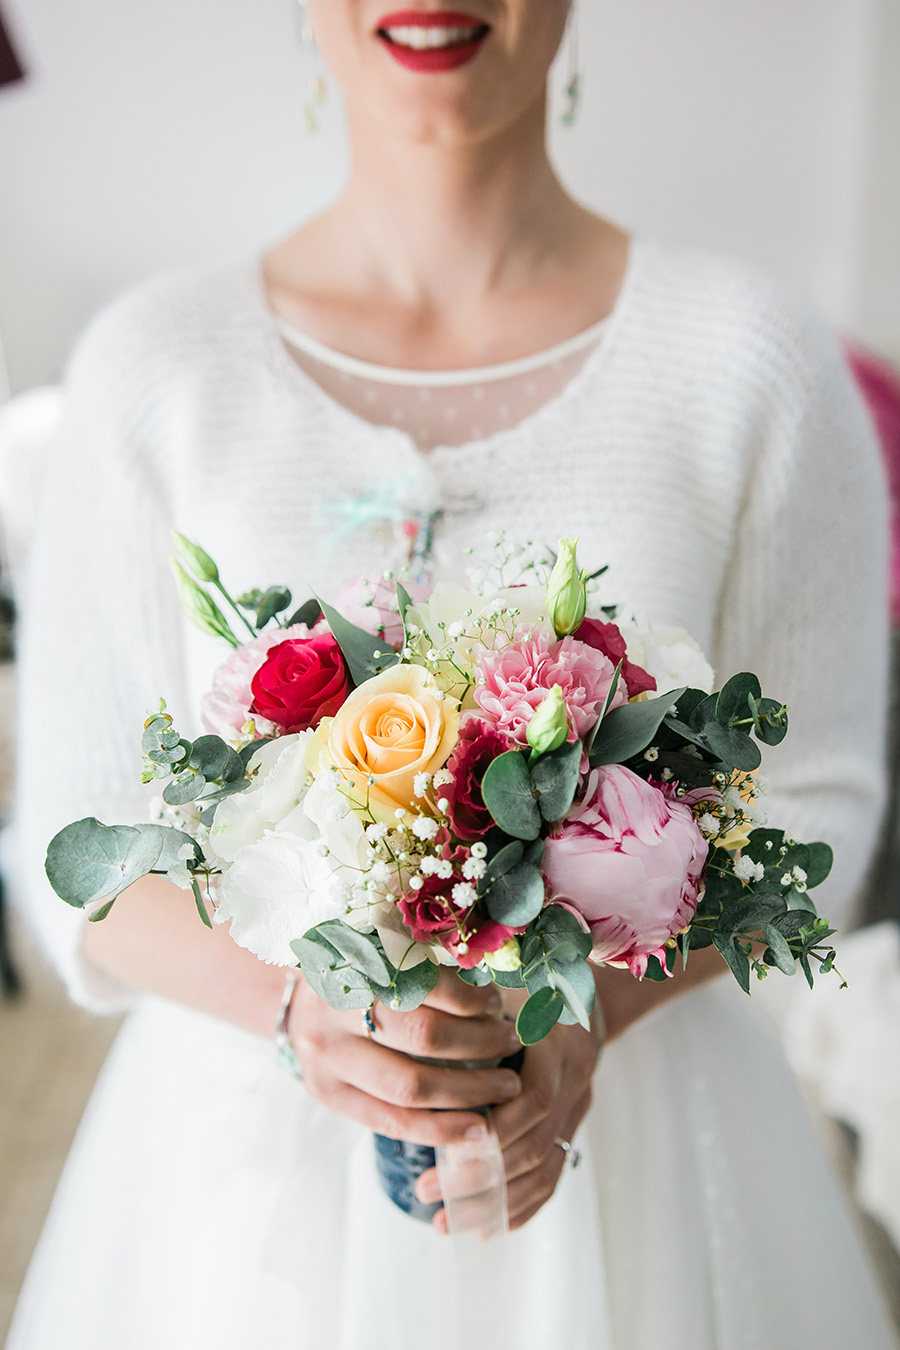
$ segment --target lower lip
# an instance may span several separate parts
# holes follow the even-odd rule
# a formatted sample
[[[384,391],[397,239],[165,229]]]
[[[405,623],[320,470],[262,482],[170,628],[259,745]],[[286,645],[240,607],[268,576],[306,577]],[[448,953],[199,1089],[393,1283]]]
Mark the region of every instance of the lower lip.
[[[403,67],[412,71],[428,73],[439,73],[457,69],[473,60],[481,49],[487,34],[471,41],[444,48],[413,49],[395,44],[385,38],[380,39],[385,50]]]

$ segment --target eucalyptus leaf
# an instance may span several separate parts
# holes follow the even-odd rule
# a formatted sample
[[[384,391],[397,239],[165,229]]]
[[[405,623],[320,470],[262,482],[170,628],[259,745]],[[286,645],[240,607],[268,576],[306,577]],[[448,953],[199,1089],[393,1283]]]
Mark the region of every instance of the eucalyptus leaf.
[[[163,799],[167,804],[175,806],[187,804],[197,799],[201,794],[205,785],[206,781],[203,775],[191,769],[187,769],[175,777],[167,784],[162,793]]]
[[[785,938],[780,931],[771,924],[765,924],[762,930],[768,945],[768,951],[775,966],[783,973],[788,976],[793,976],[796,971],[796,963],[795,958]]]
[[[761,696],[761,688],[758,678],[750,672],[741,672],[732,676],[726,683],[718,695],[715,708],[715,719],[722,726],[735,728],[735,722],[748,721],[745,733],[749,735],[752,725],[752,716],[750,699],[758,700]]]
[[[300,606],[287,620],[287,626],[291,626],[303,623],[310,629],[318,622],[322,614],[321,606],[316,599],[310,599]]]
[[[532,1045],[544,1039],[557,1023],[565,1006],[562,996],[549,986],[545,986],[529,997],[520,1010],[516,1020],[516,1031],[523,1046]]]
[[[412,1011],[419,1007],[435,986],[439,978],[440,968],[434,963],[427,959],[406,970],[397,971],[390,985],[383,986],[373,982],[373,991],[377,999],[394,1010],[405,1012]]]
[[[554,964],[549,972],[549,982],[563,997],[568,1011],[586,1030],[590,1030],[590,1015],[593,1009],[596,995],[596,988],[591,970],[586,961],[578,961],[565,964]]]
[[[246,772],[247,766],[253,755],[263,746],[270,743],[274,738],[270,737],[255,740],[242,747],[238,754],[242,766],[242,770]]]
[[[655,699],[637,703],[628,703],[610,711],[601,723],[593,744],[590,756],[591,767],[622,763],[648,748],[664,719],[685,692],[682,687]]]
[[[92,923],[100,922],[108,916],[112,909],[117,897],[113,898],[92,912],[88,916],[88,921]]]
[[[485,804],[496,824],[507,834],[517,839],[529,841],[537,838],[540,832],[541,815],[525,756],[517,751],[508,751],[495,758],[489,765],[482,780],[481,789]]]
[[[457,972],[459,978],[464,982],[472,986],[479,987],[486,986],[492,982],[492,971],[477,966],[467,969],[460,968]]]
[[[498,970],[493,968],[489,968],[491,977],[494,984],[502,988],[509,988],[513,989],[525,987],[525,983],[523,978],[521,969],[511,970]]]
[[[543,910],[535,926],[536,930],[549,945],[564,942],[571,944],[580,956],[587,957],[592,949],[593,941],[590,933],[586,931],[573,913],[561,905],[551,904]]]
[[[718,721],[706,724],[703,735],[708,746],[725,764],[736,769],[751,771],[759,767],[761,760],[761,752],[755,742],[751,740],[744,729],[721,725]]]
[[[202,775],[208,780],[214,780],[222,777],[230,762],[230,758],[234,753],[225,741],[219,736],[210,734],[201,736],[193,744],[189,763],[189,767]]]
[[[106,826],[90,816],[71,824],[54,836],[48,847],[45,865],[46,874],[55,892],[68,904],[80,909],[97,900],[115,896],[152,870],[158,859],[163,843],[158,830],[121,826]]]
[[[785,904],[781,896],[757,896],[753,895],[729,903],[723,910],[717,924],[717,931],[724,933],[751,933],[759,931],[763,924],[767,924],[777,915],[785,911]]]
[[[490,857],[483,875],[478,884],[477,889],[479,895],[484,895],[498,878],[522,861],[524,852],[524,844],[518,840],[512,840],[501,848]]]
[[[766,698],[755,699],[751,697],[749,701],[752,715],[754,719],[754,730],[759,740],[768,745],[778,745],[788,733],[788,710],[774,700]]]
[[[399,654],[393,651],[383,637],[378,638],[352,624],[330,605],[320,601],[321,607],[332,633],[339,645],[354,683],[358,686],[373,676],[396,665],[400,659]]]
[[[713,940],[716,946],[726,961],[744,992],[750,994],[750,963],[747,954],[734,938],[720,933],[713,933]]]
[[[276,615],[282,612],[290,606],[292,598],[290,590],[283,587],[273,586],[268,588],[262,597],[256,616],[256,627],[261,630]]]
[[[484,897],[482,903],[490,918],[502,925],[515,928],[524,927],[540,914],[544,901],[544,880],[539,870],[531,864],[520,862],[496,878]]]
[[[807,869],[807,887],[811,889],[821,884],[830,873],[833,861],[833,850],[828,844],[818,841],[807,845],[809,860]]]
[[[403,585],[398,581],[396,584],[396,593],[398,604],[398,612],[402,623],[406,626],[406,615],[413,602],[411,597]]]
[[[212,929],[212,923],[208,913],[198,884],[196,878],[192,878],[192,889],[198,914],[206,927]]]
[[[560,820],[570,808],[578,785],[579,770],[582,754],[582,741],[575,741],[561,746],[540,756],[529,770],[534,788],[538,793],[538,807],[542,818],[550,824]]]
[[[377,941],[370,936],[360,933],[339,919],[334,919],[318,925],[316,930],[323,937],[355,967],[363,972],[369,980],[383,986],[391,984],[393,970],[380,950]]]

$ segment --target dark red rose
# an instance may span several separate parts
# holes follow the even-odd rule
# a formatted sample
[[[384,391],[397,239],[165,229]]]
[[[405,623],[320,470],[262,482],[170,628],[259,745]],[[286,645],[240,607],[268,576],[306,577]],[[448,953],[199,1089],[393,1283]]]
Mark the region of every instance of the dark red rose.
[[[450,802],[448,813],[453,831],[460,838],[468,840],[480,839],[493,826],[493,821],[484,803],[480,785],[489,764],[501,754],[511,748],[509,739],[488,723],[476,717],[466,717],[461,724],[459,738],[446,767],[454,782],[441,790]]]
[[[315,727],[322,717],[335,715],[351,689],[351,680],[338,644],[331,633],[323,633],[309,638],[289,639],[270,648],[265,661],[251,680],[253,699],[250,711],[271,721],[289,734]]]
[[[626,643],[618,627],[613,622],[606,623],[586,617],[573,636],[580,641],[604,654],[616,666],[622,661],[621,677],[629,698],[634,698],[638,693],[655,691],[657,687],[654,677],[626,657]]]

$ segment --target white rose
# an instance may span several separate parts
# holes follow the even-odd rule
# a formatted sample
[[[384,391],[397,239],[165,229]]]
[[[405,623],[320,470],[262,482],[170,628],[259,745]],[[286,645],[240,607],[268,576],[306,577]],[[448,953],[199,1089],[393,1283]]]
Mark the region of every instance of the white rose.
[[[297,834],[311,839],[316,835],[300,808],[306,795],[310,779],[306,758],[307,743],[312,733],[305,731],[279,738],[260,747],[249,760],[247,771],[256,785],[221,801],[218,806],[210,832],[209,848],[223,862],[232,862],[241,848],[256,842],[268,831]]]
[[[626,642],[628,657],[656,679],[658,695],[683,686],[712,692],[716,675],[695,639],[684,629],[673,627],[653,627],[643,630],[633,627],[620,626]]]

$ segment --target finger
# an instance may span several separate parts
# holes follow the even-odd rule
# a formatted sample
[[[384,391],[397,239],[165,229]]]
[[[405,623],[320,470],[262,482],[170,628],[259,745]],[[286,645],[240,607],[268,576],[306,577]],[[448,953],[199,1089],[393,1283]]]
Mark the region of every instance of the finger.
[[[438,1066],[413,1060],[407,1055],[358,1036],[349,1036],[332,1045],[331,1068],[345,1082],[389,1104],[413,1109],[464,1109],[508,1101],[521,1092],[521,1079],[510,1069],[469,1069]]]
[[[456,973],[445,968],[441,970],[437,984],[424,1001],[429,1006],[454,1015],[463,1017],[480,1016],[484,1017],[495,1016],[502,1010],[502,999],[497,989],[490,985],[478,987],[467,984]]]
[[[574,1104],[573,1110],[567,1112],[563,1122],[553,1113],[505,1149],[503,1155],[507,1181],[511,1182],[539,1168],[553,1150],[557,1150],[565,1161],[564,1152],[555,1141],[559,1137],[570,1141],[590,1104],[590,1093],[586,1091]]]
[[[398,1108],[344,1083],[336,1083],[315,1096],[324,1106],[354,1121],[368,1129],[388,1137],[435,1148],[469,1139],[476,1140],[484,1138],[486,1127],[484,1119],[476,1114],[457,1111],[434,1111]]]
[[[542,1056],[539,1065],[539,1072],[535,1071],[534,1047],[531,1047],[522,1068],[522,1092],[516,1098],[498,1106],[494,1113],[494,1124],[502,1148],[505,1152],[516,1140],[520,1139],[547,1119],[556,1108],[561,1080],[561,1067],[558,1061]]]
[[[411,1055],[435,1058],[469,1060],[501,1059],[514,1053],[521,1047],[512,1022],[497,1018],[461,1017],[426,1006],[409,1013],[393,1013],[377,1005],[373,1013],[379,1043]]]
[[[563,1151],[557,1148],[544,1159],[539,1167],[510,1183],[507,1188],[507,1200],[510,1230],[514,1230],[528,1221],[547,1201],[554,1193],[560,1177],[565,1159]]]

